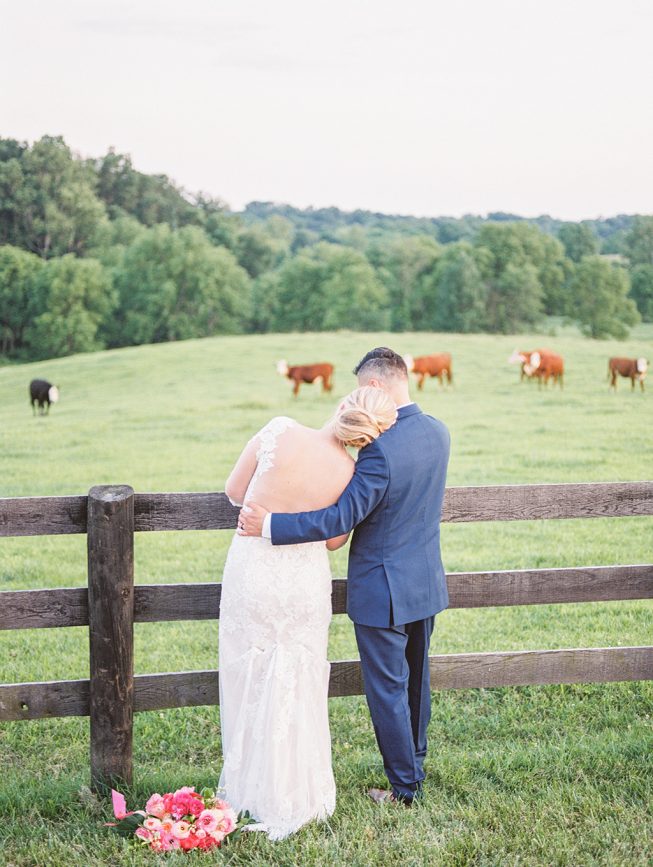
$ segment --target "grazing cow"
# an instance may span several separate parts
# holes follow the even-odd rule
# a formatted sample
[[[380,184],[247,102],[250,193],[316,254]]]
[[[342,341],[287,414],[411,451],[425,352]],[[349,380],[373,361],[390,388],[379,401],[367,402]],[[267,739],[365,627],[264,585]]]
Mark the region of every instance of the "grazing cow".
[[[547,386],[550,378],[555,386],[556,382],[563,388],[564,363],[563,358],[559,355],[548,350],[537,350],[531,354],[529,362],[524,367],[525,373],[529,376],[535,376],[538,380],[538,387],[541,387],[542,383]]]
[[[509,358],[509,363],[521,363],[521,369],[520,378],[523,382],[524,377],[530,379],[534,377],[538,380],[538,385],[548,385],[548,380],[552,379],[554,385],[557,381],[563,388],[564,363],[563,358],[549,349],[538,349],[533,351],[521,351],[515,350]]]
[[[38,402],[39,414],[49,413],[50,405],[57,402],[59,398],[59,388],[44,380],[35,379],[31,381],[29,388],[30,400],[34,416],[36,413],[36,405]]]
[[[520,351],[515,349],[510,357],[509,356],[508,362],[512,364],[516,363],[520,363],[520,381],[524,381],[524,378],[530,379],[531,375],[527,374],[525,369],[526,365],[530,363],[530,358],[534,351]]]
[[[449,385],[452,385],[452,366],[451,355],[448,353],[441,353],[432,355],[414,358],[410,355],[405,355],[403,359],[409,372],[414,372],[417,376],[417,386],[419,390],[422,390],[426,376],[437,377],[441,385],[444,385],[445,376]]]
[[[298,396],[299,388],[301,383],[312,383],[318,380],[322,380],[322,387],[324,392],[330,392],[333,386],[332,379],[334,367],[331,363],[320,363],[308,365],[303,365],[289,366],[285,360],[282,360],[277,363],[277,371],[280,375],[285,376],[294,382],[292,392],[294,396]]]
[[[646,358],[642,357],[636,359],[613,357],[608,361],[608,378],[610,381],[610,386],[616,391],[618,375],[631,379],[631,390],[634,390],[636,379],[640,384],[641,390],[644,391],[644,380],[650,363]]]
[[[522,351],[515,349],[507,361],[512,364],[516,363],[520,363],[520,381],[532,379],[539,364],[542,355],[550,356],[556,354],[548,349],[543,349],[527,351]],[[533,357],[535,363],[531,363],[531,357]]]

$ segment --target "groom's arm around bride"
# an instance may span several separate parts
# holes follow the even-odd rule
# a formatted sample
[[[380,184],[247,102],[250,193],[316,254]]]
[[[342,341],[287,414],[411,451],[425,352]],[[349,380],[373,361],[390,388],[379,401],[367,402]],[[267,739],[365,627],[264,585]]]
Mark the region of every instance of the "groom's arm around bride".
[[[448,599],[445,575],[440,552],[440,519],[449,453],[449,435],[444,423],[423,413],[409,398],[407,368],[399,355],[384,347],[370,351],[355,369],[360,385],[383,388],[398,405],[397,423],[360,451],[354,476],[336,504],[318,511],[272,515],[265,520],[266,513],[254,504],[240,514],[243,535],[261,535],[264,522],[268,525],[272,544],[279,545],[328,539],[354,530],[350,548],[348,576],[348,614],[354,622],[368,704],[392,793],[374,793],[375,799],[389,797],[409,803],[421,792],[426,751],[426,731],[430,713],[428,654],[435,614],[447,607]]]

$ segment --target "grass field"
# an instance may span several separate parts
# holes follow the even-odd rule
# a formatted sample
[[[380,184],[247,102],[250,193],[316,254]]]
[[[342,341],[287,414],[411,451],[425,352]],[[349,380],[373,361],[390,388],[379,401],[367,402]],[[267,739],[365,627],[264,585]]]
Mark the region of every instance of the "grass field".
[[[552,336],[314,334],[219,338],[105,352],[0,369],[0,496],[78,494],[99,483],[129,483],[138,491],[220,490],[241,446],[271,415],[290,414],[307,424],[323,424],[338,398],[356,385],[350,368],[370,346],[386,342],[403,352],[452,351],[455,387],[445,392],[430,381],[418,399],[423,409],[443,419],[453,433],[449,485],[638,480],[651,478],[653,391],[632,393],[623,379],[615,395],[606,387],[607,358],[612,354],[653,357],[653,328],[641,326],[625,343],[588,341],[569,329]],[[363,792],[385,780],[363,698],[332,700],[330,708],[339,802],[330,823],[306,828],[288,841],[272,845],[257,835],[202,863],[306,865],[400,863],[404,865],[641,865],[653,863],[653,683],[452,691],[433,695],[426,801],[412,811],[368,806]],[[88,721],[69,718],[0,726],[0,865],[126,865],[147,863],[154,859],[106,833],[107,808],[88,794]],[[448,571],[651,562],[653,518],[444,525],[443,552]],[[648,644],[653,630],[653,604],[645,601],[447,611],[438,617],[432,652],[445,652]],[[135,725],[135,800],[182,784],[215,784],[220,765],[219,710],[212,707],[139,714]],[[142,583],[219,580],[231,532],[147,533],[136,538],[136,581]],[[0,682],[88,677],[86,629],[0,632]],[[85,536],[0,539],[0,590],[85,585]],[[137,673],[217,666],[217,623],[196,622],[136,625]],[[506,358],[516,348],[549,346],[566,356],[565,390],[539,391],[534,383],[523,383]],[[306,386],[293,401],[289,382],[275,375],[274,362],[284,356],[290,363],[330,360],[337,366],[333,395]],[[61,400],[46,418],[33,418],[27,402],[27,383],[38,375],[61,386]],[[357,656],[351,623],[341,615],[331,625],[330,658]],[[333,556],[334,574],[346,575],[346,551]]]

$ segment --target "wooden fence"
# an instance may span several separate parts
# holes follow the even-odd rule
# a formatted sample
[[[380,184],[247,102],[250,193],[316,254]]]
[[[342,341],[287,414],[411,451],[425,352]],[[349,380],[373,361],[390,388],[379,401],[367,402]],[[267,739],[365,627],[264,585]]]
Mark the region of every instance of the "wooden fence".
[[[133,532],[172,530],[235,529],[237,512],[222,493],[135,493],[129,486],[101,486],[92,488],[88,496],[0,499],[0,536],[87,534],[88,587],[0,592],[0,630],[89,625],[90,679],[0,685],[0,720],[22,720],[70,716],[90,716],[91,783],[97,789],[132,780],[132,724],[134,711],[218,704],[218,674],[216,670],[133,675],[133,622],[216,619],[219,615],[221,584],[209,583],[134,586]],[[653,646],[435,655],[429,659],[433,689],[653,679]],[[616,517],[653,515],[653,482],[469,487],[447,488],[442,519],[447,522]],[[653,564],[447,574],[451,608],[460,608],[653,598]],[[363,688],[359,661],[345,660],[331,664],[330,696],[360,695]],[[346,610],[346,580],[333,581],[333,613],[340,614]]]

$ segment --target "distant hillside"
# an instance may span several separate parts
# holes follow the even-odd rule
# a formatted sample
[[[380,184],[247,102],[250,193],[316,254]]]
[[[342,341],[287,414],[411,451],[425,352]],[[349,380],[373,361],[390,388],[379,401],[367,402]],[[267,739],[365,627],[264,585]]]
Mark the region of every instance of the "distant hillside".
[[[137,172],[128,155],[111,151],[97,158],[82,158],[60,137],[47,135],[32,144],[0,137],[0,358],[32,361],[100,349],[234,333],[355,330],[513,333],[540,326],[545,316],[563,317],[578,324],[588,336],[625,338],[639,320],[653,321],[653,217],[625,216],[568,223],[545,215],[531,219],[508,213],[428,218],[326,208],[301,208],[271,202],[250,202],[241,213],[233,211],[222,200],[188,192],[166,176]]]
[[[369,234],[428,235],[443,244],[464,240],[473,240],[480,227],[486,223],[523,222],[536,226],[543,232],[557,237],[561,227],[570,222],[543,215],[533,218],[502,212],[491,212],[484,217],[470,214],[459,218],[444,216],[426,218],[407,215],[394,215],[364,210],[344,211],[336,207],[300,209],[288,204],[254,201],[249,203],[241,213],[242,219],[251,223],[266,220],[273,216],[280,216],[290,221],[296,229],[316,234],[323,240],[340,241],[339,230],[359,227]],[[600,252],[608,254],[622,253],[625,234],[631,229],[636,215],[622,215],[594,220],[577,221],[592,230],[600,243]]]

